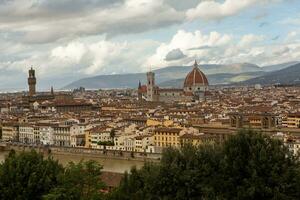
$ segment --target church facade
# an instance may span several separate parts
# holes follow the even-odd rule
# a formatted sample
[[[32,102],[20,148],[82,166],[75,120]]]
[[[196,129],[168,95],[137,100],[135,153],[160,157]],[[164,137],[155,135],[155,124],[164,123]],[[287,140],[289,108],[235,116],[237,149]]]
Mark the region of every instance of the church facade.
[[[185,79],[184,84],[182,88],[159,88],[155,83],[155,72],[147,72],[147,84],[142,86],[139,82],[138,92],[138,96],[139,100],[143,100],[155,102],[166,102],[187,101],[200,100],[204,100],[208,92],[209,83],[207,78],[204,73],[200,70],[198,65],[196,61],[195,62],[192,71],[188,73]]]

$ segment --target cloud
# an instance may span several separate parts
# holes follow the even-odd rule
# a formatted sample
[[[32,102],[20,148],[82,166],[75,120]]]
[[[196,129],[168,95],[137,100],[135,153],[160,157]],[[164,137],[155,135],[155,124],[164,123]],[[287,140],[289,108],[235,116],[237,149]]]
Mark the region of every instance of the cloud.
[[[232,16],[253,5],[260,2],[260,0],[226,0],[223,2],[219,2],[212,0],[214,1],[204,1],[198,4],[197,8],[192,8],[187,11],[186,15],[188,19],[192,20],[198,18],[210,20],[213,19],[219,19],[227,17]]]
[[[212,46],[204,45],[202,46],[196,47],[188,49],[189,50],[203,50],[213,48]]]
[[[184,55],[182,51],[178,48],[176,49],[174,49],[167,53],[166,57],[165,58],[166,62],[167,61],[179,60],[186,57],[186,55]]]
[[[183,30],[179,30],[172,38],[169,43],[163,43],[157,48],[155,53],[150,57],[146,60],[145,66],[150,66],[148,65],[159,67],[166,66],[170,64],[182,64],[182,60],[172,60],[172,62],[167,62],[165,59],[167,54],[171,51],[175,49],[180,49],[184,55],[186,55],[188,59],[186,60],[192,60],[198,57],[203,59],[208,52],[202,51],[189,51],[192,49],[203,47],[211,47],[220,48],[227,45],[232,41],[232,36],[225,34],[221,34],[217,32],[211,32],[208,34],[204,34],[200,31],[190,32]]]
[[[183,11],[187,9],[193,8],[198,5],[200,1],[206,1],[204,0],[164,0],[165,3],[170,6],[176,9],[176,10]]]
[[[260,35],[248,34],[246,35],[244,35],[241,39],[238,45],[242,47],[248,46],[253,44],[254,43],[261,41],[265,38],[264,37]]]
[[[223,4],[217,1],[197,0],[104,0],[12,0],[0,2],[0,30],[10,34],[13,39],[19,42],[32,44],[36,43],[40,44],[53,42],[70,41],[78,37],[96,35],[105,35],[109,38],[119,35],[140,33],[161,28],[184,23],[189,19],[194,19],[199,17],[203,19],[217,19],[237,14],[242,10],[257,3],[261,2],[261,0],[226,0]],[[273,0],[262,0],[268,2]]]
[[[287,34],[289,35],[287,35],[285,40],[288,41],[292,41],[296,39],[297,37],[298,35],[299,37],[299,33],[296,31],[292,31]]]
[[[200,31],[190,32],[183,30],[179,30],[168,43],[164,43],[159,46],[154,54],[146,60],[144,66],[148,66],[150,65],[156,68],[160,67],[176,65],[188,65],[192,64],[192,60],[197,59],[202,64],[216,64],[249,63],[257,64],[262,66],[272,64],[276,64],[298,60],[298,56],[300,55],[300,41],[294,40],[287,41],[280,44],[269,43],[265,43],[264,40],[267,37],[263,35],[248,34],[240,36],[236,35],[228,35],[215,32],[204,34]],[[166,62],[165,57],[171,50],[179,48],[186,57],[182,59]],[[292,33],[289,35],[293,35],[296,33]],[[196,51],[201,50],[203,51]]]
[[[240,35],[246,30],[253,31],[248,28],[238,32],[226,24],[217,24],[221,27],[211,27],[215,24],[204,20],[213,20],[240,14],[252,6],[260,6],[262,2],[273,2],[273,0],[146,0],[30,0],[0,0],[0,77],[5,87],[17,81],[10,78],[21,79],[26,86],[27,69],[32,65],[36,68],[39,79],[39,86],[44,85],[48,87],[53,84],[58,87],[71,81],[88,76],[103,74],[138,72],[146,71],[151,65],[155,68],[171,65],[181,65],[190,64],[195,58],[202,63],[222,63],[251,62],[259,64],[266,64],[299,59],[299,34],[296,29],[292,29],[288,26],[290,33],[278,44],[261,41],[264,36],[253,34]],[[298,18],[291,15],[284,23],[298,24]],[[248,26],[244,21],[237,19],[233,27]],[[195,29],[196,25],[207,26],[200,31]],[[192,24],[189,20],[200,19]],[[249,15],[254,16],[257,10]],[[263,21],[260,26],[265,26]],[[255,28],[253,33],[258,32]]]
[[[142,65],[149,55],[150,57],[149,50],[157,46],[157,42],[150,40],[141,40],[137,42],[116,42],[105,40],[105,39],[95,42],[93,40],[89,41],[85,41],[80,39],[76,39],[67,43],[67,44],[58,46],[28,55],[18,60],[5,61],[0,59],[0,74],[4,75],[16,74],[26,82],[22,85],[26,84],[27,71],[30,66],[32,66],[38,70],[36,71],[39,81],[39,86],[43,88],[48,88],[50,84],[58,88],[75,80],[89,76],[101,74],[124,73],[131,73],[143,70]],[[7,83],[12,85],[15,81],[10,78]],[[20,84],[18,81],[16,84]]]
[[[91,0],[86,1],[82,0],[65,0],[61,1],[57,0],[51,1],[43,0],[39,1],[33,0],[13,0],[6,3],[2,4],[0,8],[0,31],[4,31],[18,34],[17,40],[27,43],[47,43],[56,41],[63,38],[71,40],[79,36],[98,35],[104,34],[110,37],[122,34],[138,33],[159,28],[181,23],[184,21],[184,13],[176,10],[162,0],[150,1],[152,0],[115,0],[109,1],[103,0],[99,1]]]

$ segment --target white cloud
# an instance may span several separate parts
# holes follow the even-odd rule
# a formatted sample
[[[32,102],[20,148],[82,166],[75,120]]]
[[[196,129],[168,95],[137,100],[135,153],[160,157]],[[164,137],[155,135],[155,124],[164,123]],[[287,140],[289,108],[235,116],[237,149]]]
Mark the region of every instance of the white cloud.
[[[192,20],[198,18],[209,20],[213,19],[220,19],[225,17],[232,16],[237,14],[243,10],[252,6],[259,3],[273,1],[271,0],[225,0],[224,2],[214,1],[216,0],[212,0],[210,1],[206,1],[200,2],[196,8],[192,8],[187,11],[186,15],[189,20]]]
[[[289,35],[287,35],[285,40],[288,42],[290,42],[296,39],[299,35],[300,34],[296,31],[292,31],[287,34]]]
[[[293,40],[293,42],[284,42],[280,44],[268,44],[264,43],[265,36],[261,35],[248,34],[240,36],[227,35],[215,32],[212,32],[208,34],[203,34],[199,31],[191,32],[180,30],[173,37],[170,42],[161,44],[153,55],[147,59],[144,66],[151,66],[154,68],[176,65],[188,65],[195,59],[199,60],[200,63],[205,64],[221,64],[244,63],[246,62],[261,65],[276,64],[286,62],[294,61],[299,59],[300,49],[300,42]],[[181,59],[168,61],[164,57],[172,50],[178,48],[187,56]],[[295,35],[295,33],[291,33],[290,35]]]
[[[56,46],[39,52],[38,51],[25,57],[12,61],[0,61],[0,73],[5,74],[17,74],[22,76],[25,81],[28,68],[32,66],[37,69],[37,75],[40,80],[38,84],[43,85],[42,81],[52,80],[51,84],[57,85],[57,87],[61,87],[72,81],[88,76],[103,74],[139,72],[143,70],[141,67],[144,62],[149,55],[150,51],[148,50],[157,46],[157,42],[149,40],[143,40],[136,42],[117,42],[109,41],[104,39],[96,42],[93,40],[87,41],[78,39],[63,45]],[[59,83],[54,80],[60,79]],[[49,86],[49,82],[45,85]]]
[[[47,1],[23,0],[18,1],[14,0],[0,6],[0,31],[17,33],[19,41],[30,43],[47,43],[59,40],[65,38],[72,40],[78,36],[83,36],[103,34],[110,36],[132,33],[137,33],[184,22],[184,12],[178,11],[166,3],[162,0],[132,0],[96,1],[90,0],[86,2],[82,0],[76,0],[74,3],[69,0],[60,2],[56,0],[54,4]]]
[[[264,37],[260,35],[248,34],[246,35],[244,35],[241,39],[238,45],[242,47],[245,47],[253,44],[254,43],[262,41],[264,38]]]
[[[227,45],[231,42],[231,36],[226,34],[221,34],[217,32],[212,32],[206,35],[199,31],[192,32],[188,32],[184,30],[179,30],[173,37],[168,44],[163,43],[156,49],[156,53],[147,59],[145,66],[151,65],[155,67],[159,67],[166,66],[171,64],[175,64],[182,63],[182,61],[178,60],[171,62],[166,61],[165,58],[168,53],[174,49],[180,49],[183,53],[189,57],[203,57],[208,51],[199,51],[189,50],[191,49],[201,47],[199,46],[219,47]]]
[[[61,46],[54,48],[51,52],[51,57],[61,60],[63,62],[65,62],[78,63],[82,58],[86,52],[87,50],[86,46],[82,43],[78,42],[72,42],[65,46],[66,47]]]

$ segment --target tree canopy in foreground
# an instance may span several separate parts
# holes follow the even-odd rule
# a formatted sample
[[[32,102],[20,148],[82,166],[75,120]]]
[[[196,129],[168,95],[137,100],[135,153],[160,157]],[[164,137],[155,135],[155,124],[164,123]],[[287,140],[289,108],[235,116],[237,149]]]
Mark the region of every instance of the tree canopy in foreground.
[[[94,161],[81,162],[77,164],[71,163],[64,168],[50,157],[46,158],[35,152],[17,154],[13,151],[9,154],[4,163],[0,164],[0,199],[8,199],[33,200],[37,199],[54,200],[95,200],[99,199],[122,200],[192,200],[200,199],[235,200],[263,199],[290,200],[300,199],[300,166],[299,159],[286,149],[281,141],[273,139],[268,136],[249,130],[244,130],[231,137],[222,144],[218,145],[202,145],[197,147],[190,145],[185,145],[181,149],[169,148],[165,150],[160,163],[147,163],[140,169],[133,168],[130,173],[126,173],[119,187],[109,194],[102,193],[104,185],[100,177],[102,167]]]
[[[112,194],[111,199],[119,200],[158,199],[170,200],[173,199],[179,200],[194,199],[258,199],[300,199],[300,168],[298,158],[292,155],[281,141],[273,139],[268,136],[249,130],[243,130],[236,135],[231,137],[223,145],[209,146],[203,146],[195,147],[188,144],[180,149],[169,148],[165,150],[160,164],[146,164],[141,170],[132,169],[130,173],[126,175],[119,188]]]

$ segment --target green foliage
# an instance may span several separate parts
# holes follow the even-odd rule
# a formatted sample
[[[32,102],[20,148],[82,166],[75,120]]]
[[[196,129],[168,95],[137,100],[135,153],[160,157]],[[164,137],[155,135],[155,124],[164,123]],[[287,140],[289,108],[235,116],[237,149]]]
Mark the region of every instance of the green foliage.
[[[104,183],[102,182],[100,177],[102,168],[99,164],[94,161],[88,161],[84,162],[82,161],[77,164],[70,162],[66,168],[65,167],[64,173],[60,174],[58,184],[48,195],[45,195],[44,199],[49,200],[95,200],[103,198],[101,191],[104,187]]]
[[[114,142],[112,141],[100,141],[96,144],[100,145],[109,146],[114,146]]]
[[[222,167],[222,173],[224,177],[222,181],[222,188],[223,197],[227,199],[300,199],[300,171],[298,158],[293,156],[283,144],[281,141],[272,139],[265,135],[251,131],[244,131],[246,130],[240,132],[237,136],[233,137],[224,144],[224,158],[221,163]]]
[[[16,154],[13,150],[6,159],[4,163],[0,164],[0,199],[37,200],[41,199],[50,200],[96,200],[100,199],[123,200],[188,200],[209,199],[226,200],[261,199],[292,200],[300,199],[300,167],[299,158],[294,156],[284,145],[281,141],[272,139],[268,136],[249,130],[244,130],[229,138],[224,144],[216,145],[201,145],[196,147],[188,144],[179,149],[169,148],[164,151],[160,163],[147,163],[140,169],[133,168],[130,173],[126,173],[119,187],[113,192],[106,196],[101,192],[105,187],[100,178],[102,167],[94,161],[80,162],[76,164],[71,162],[64,168],[51,158],[46,158],[34,151],[27,153]]]
[[[57,184],[58,180],[58,175],[63,170],[62,166],[58,164],[58,162],[49,157],[45,158],[40,154],[34,151],[27,153],[23,153],[17,154],[13,151],[11,151],[8,156],[5,160],[5,162],[0,165],[0,199],[5,199],[9,200],[18,199],[31,199],[29,200],[41,199],[43,194],[47,193]]]
[[[42,199],[53,200],[93,200],[104,199],[101,191],[104,187],[104,183],[102,182],[100,177],[102,168],[99,164],[94,161],[88,161],[84,162],[82,161],[77,164],[71,162],[64,168],[50,157],[44,158],[42,154],[37,153],[36,151],[24,152],[17,154],[13,150],[5,160],[5,162],[0,165],[0,200],[12,200],[16,199],[21,200],[38,200]]]
[[[272,139],[268,136],[248,130],[244,130],[228,139],[223,145],[205,146],[194,147],[190,145],[186,145],[181,149],[174,149],[170,148],[164,151],[162,159],[159,164],[146,164],[141,170],[132,169],[130,174],[126,174],[119,188],[112,194],[110,198],[116,200],[161,199],[165,200],[208,199],[300,199],[300,169],[298,158],[294,157],[280,141]]]

